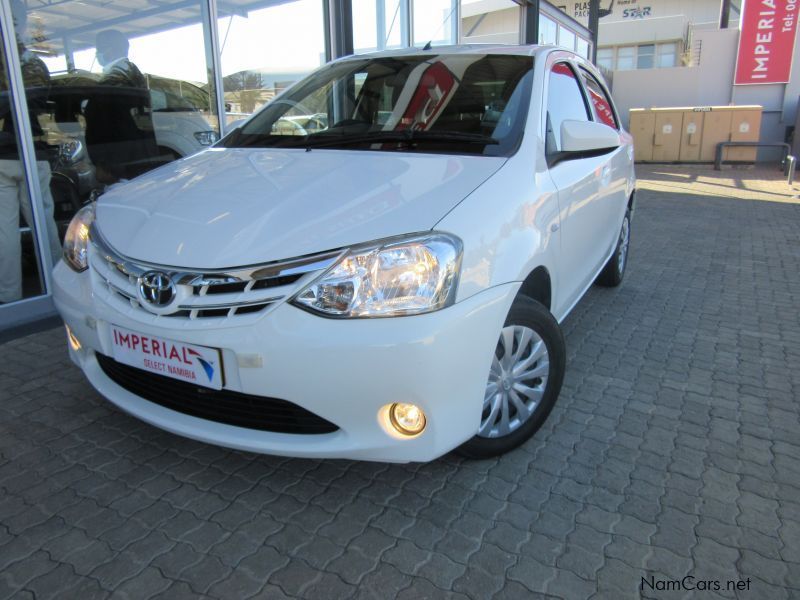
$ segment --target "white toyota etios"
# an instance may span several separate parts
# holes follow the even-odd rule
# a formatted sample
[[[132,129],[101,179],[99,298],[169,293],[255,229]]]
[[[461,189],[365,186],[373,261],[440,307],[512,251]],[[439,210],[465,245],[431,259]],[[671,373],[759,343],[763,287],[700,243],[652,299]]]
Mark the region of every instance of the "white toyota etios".
[[[282,455],[396,461],[428,461],[456,448],[475,458],[502,453],[524,442],[543,424],[559,393],[565,369],[565,344],[559,325],[591,284],[618,285],[625,271],[634,191],[632,139],[622,128],[607,90],[594,66],[573,54],[550,47],[466,46],[390,52],[346,58],[326,65],[287,90],[209,150],[115,187],[76,215],[67,234],[64,260],[55,268],[55,302],[66,324],[71,356],[99,392],[128,413],[171,432],[223,446]]]

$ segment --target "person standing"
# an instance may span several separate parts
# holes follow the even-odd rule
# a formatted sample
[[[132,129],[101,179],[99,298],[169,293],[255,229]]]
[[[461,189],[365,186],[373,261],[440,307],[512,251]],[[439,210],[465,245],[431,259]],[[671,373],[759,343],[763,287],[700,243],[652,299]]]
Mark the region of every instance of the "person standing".
[[[97,181],[106,184],[111,184],[134,177],[156,166],[158,152],[150,109],[150,103],[146,80],[138,68],[128,59],[129,42],[126,36],[118,30],[111,29],[99,32],[96,37],[96,56],[103,69],[97,90],[87,104],[86,113],[86,138],[88,154],[95,166]]]
[[[3,123],[0,133],[0,303],[7,303],[22,299],[22,260],[19,217],[20,213],[33,231],[35,225],[30,204],[26,179],[19,153],[17,132],[11,110],[11,103],[9,98],[7,102],[8,112],[0,117]],[[29,107],[34,144],[37,151],[37,171],[42,198],[44,217],[53,265],[59,260],[62,250],[53,215],[53,200],[50,190],[50,166],[46,158],[43,138],[44,134],[37,117],[35,107]],[[26,88],[45,87],[50,84],[50,74],[44,62],[27,49],[23,41],[27,25],[27,8],[21,0],[12,0],[11,6],[23,81]],[[8,74],[4,62],[0,59],[0,93],[9,96]]]

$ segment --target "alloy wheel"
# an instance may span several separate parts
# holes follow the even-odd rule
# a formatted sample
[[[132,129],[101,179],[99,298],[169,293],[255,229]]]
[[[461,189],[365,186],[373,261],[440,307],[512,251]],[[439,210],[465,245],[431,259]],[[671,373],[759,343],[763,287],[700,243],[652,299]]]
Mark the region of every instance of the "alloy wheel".
[[[483,408],[478,436],[489,438],[503,437],[518,429],[533,415],[545,392],[550,368],[548,350],[542,338],[531,328],[517,325],[508,325],[501,332],[493,360],[485,393]]]

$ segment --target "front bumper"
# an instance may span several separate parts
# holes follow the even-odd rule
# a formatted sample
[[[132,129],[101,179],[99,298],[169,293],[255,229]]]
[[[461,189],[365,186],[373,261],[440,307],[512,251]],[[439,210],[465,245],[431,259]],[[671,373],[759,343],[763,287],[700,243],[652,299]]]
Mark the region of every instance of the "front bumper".
[[[97,390],[117,406],[136,417],[165,430],[208,443],[255,452],[301,457],[318,457],[400,462],[433,460],[456,447],[477,433],[489,367],[499,333],[518,288],[518,283],[494,287],[436,313],[398,318],[339,320],[324,319],[284,303],[247,326],[230,325],[211,328],[196,322],[178,324],[163,317],[163,323],[142,322],[122,313],[92,293],[88,273],[77,274],[60,262],[54,271],[54,299],[59,312],[82,346],[80,350],[70,349],[71,356]],[[112,355],[109,324],[192,344],[221,348],[225,370],[225,387],[234,391],[287,400],[339,426],[337,432],[322,434],[283,434],[242,428],[186,415],[140,398],[113,382],[99,366],[94,353]],[[418,437],[408,438],[392,432],[380,410],[393,402],[411,402],[421,407],[427,415],[427,427]]]

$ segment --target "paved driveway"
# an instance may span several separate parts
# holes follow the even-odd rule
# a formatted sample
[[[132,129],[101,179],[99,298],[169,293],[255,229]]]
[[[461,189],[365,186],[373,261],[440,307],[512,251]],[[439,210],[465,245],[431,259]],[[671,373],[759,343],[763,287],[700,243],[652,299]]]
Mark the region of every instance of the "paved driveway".
[[[723,197],[749,193],[746,185],[710,194],[678,171],[664,174],[647,172],[635,221],[631,263],[625,284],[617,290],[593,289],[564,324],[569,352],[567,377],[559,404],[535,439],[501,459],[473,463],[452,455],[428,465],[399,465],[284,459],[229,451],[174,437],[126,416],[102,400],[68,361],[60,329],[0,345],[0,598],[162,597],[271,598],[538,598],[679,598],[676,580],[698,587],[740,585],[739,598],[800,598],[800,317],[800,205]],[[791,203],[793,191],[780,192]]]

